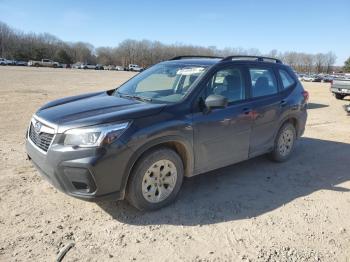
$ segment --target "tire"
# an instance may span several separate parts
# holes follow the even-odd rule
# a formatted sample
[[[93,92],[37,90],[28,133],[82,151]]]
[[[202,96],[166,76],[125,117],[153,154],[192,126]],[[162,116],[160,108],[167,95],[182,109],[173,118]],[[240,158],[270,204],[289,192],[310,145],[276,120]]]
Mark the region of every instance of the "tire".
[[[157,148],[150,151],[143,155],[137,162],[131,174],[128,183],[126,197],[127,201],[136,208],[142,211],[147,211],[156,210],[168,205],[176,199],[182,184],[184,173],[184,169],[182,160],[176,152],[168,148],[164,147],[165,148]],[[164,168],[165,164],[169,167]]]
[[[296,139],[296,130],[293,124],[289,123],[285,123],[280,129],[277,134],[276,139],[275,137],[274,147],[272,151],[269,156],[272,161],[279,162],[283,162],[289,159],[294,150],[295,143]]]
[[[341,100],[343,100],[345,96],[340,94],[335,94],[336,99]]]
[[[33,66],[38,67],[39,67],[39,64],[36,64]]]

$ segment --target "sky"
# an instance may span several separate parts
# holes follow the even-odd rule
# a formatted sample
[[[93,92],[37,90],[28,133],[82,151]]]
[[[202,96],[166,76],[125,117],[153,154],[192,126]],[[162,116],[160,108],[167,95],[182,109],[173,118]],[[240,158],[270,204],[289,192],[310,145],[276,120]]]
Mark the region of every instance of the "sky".
[[[280,51],[292,51],[312,53],[333,51],[337,56],[337,65],[343,65],[344,61],[350,56],[350,0],[213,0],[182,0],[168,1],[150,0],[146,1],[136,0],[116,1],[102,0],[58,0],[0,0],[0,20],[21,31],[40,33],[47,32],[56,36],[65,41],[82,41],[92,43],[95,47],[104,46],[117,46],[119,42],[128,39],[143,40],[141,39],[157,40],[167,44],[177,43],[207,46],[243,48],[247,49],[256,48],[263,53],[267,53],[274,48]]]

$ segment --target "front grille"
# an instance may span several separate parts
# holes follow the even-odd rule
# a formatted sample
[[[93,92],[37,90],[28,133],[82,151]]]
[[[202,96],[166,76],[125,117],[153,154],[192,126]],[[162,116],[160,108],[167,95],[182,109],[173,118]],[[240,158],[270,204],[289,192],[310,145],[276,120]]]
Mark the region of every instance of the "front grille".
[[[44,151],[47,152],[53,138],[54,134],[53,134],[42,132],[39,133],[35,132],[34,128],[33,123],[30,124],[29,133],[29,139],[38,147]]]

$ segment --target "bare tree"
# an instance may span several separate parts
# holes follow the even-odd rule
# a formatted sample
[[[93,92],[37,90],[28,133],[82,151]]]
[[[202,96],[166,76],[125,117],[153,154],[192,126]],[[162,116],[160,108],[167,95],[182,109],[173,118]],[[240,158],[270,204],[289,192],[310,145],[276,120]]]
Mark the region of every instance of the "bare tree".
[[[332,71],[332,68],[336,61],[337,57],[333,52],[327,52],[329,53],[325,54],[325,58],[326,72],[329,73]]]
[[[11,39],[13,39],[14,35],[15,35],[13,30],[7,25],[4,23],[0,22],[0,51],[1,57],[8,56],[11,48]]]
[[[288,64],[292,67],[295,68],[297,64],[298,60],[298,54],[295,52],[287,52],[285,53],[284,53],[283,57],[283,61]]]
[[[303,64],[305,65],[305,69],[307,69],[303,72],[306,72],[310,74],[312,71],[314,66],[314,62],[315,58],[314,55],[308,54],[303,54]]]
[[[317,53],[315,56],[315,68],[317,72],[318,73],[322,73],[325,67],[326,63],[326,58],[325,54],[321,53]]]
[[[158,62],[180,55],[200,55],[217,56],[240,55],[261,55],[261,52],[255,48],[246,49],[241,47],[228,47],[220,49],[214,46],[207,47],[183,44],[182,43],[168,44],[164,44],[158,41],[141,40],[140,41],[129,39],[124,40],[117,47],[100,47],[95,49],[91,44],[82,42],[69,43],[61,40],[55,36],[47,33],[40,34],[28,33],[24,33],[13,29],[4,23],[0,22],[0,55],[7,58],[28,60],[33,59],[51,58],[63,63],[68,63],[72,62],[93,63],[121,65],[125,67],[131,64],[139,64],[140,66],[147,67]],[[309,54],[292,51],[282,53],[273,48],[266,56],[279,58],[299,72],[306,72],[310,73],[315,70],[319,73],[325,71],[329,73],[334,65],[336,60],[336,56],[333,52],[313,54]]]

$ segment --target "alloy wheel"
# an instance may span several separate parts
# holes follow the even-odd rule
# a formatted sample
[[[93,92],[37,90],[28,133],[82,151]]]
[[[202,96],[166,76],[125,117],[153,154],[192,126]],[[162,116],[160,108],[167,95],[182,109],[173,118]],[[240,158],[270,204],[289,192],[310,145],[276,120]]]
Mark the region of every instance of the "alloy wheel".
[[[143,176],[142,185],[142,192],[143,196],[148,202],[153,203],[158,203],[165,200],[172,193],[177,181],[177,170],[175,165],[172,161],[168,160],[159,160],[150,166]]]
[[[278,149],[279,153],[283,156],[287,156],[291,151],[293,146],[294,140],[294,136],[293,131],[289,129],[285,129],[281,134],[278,141]]]

